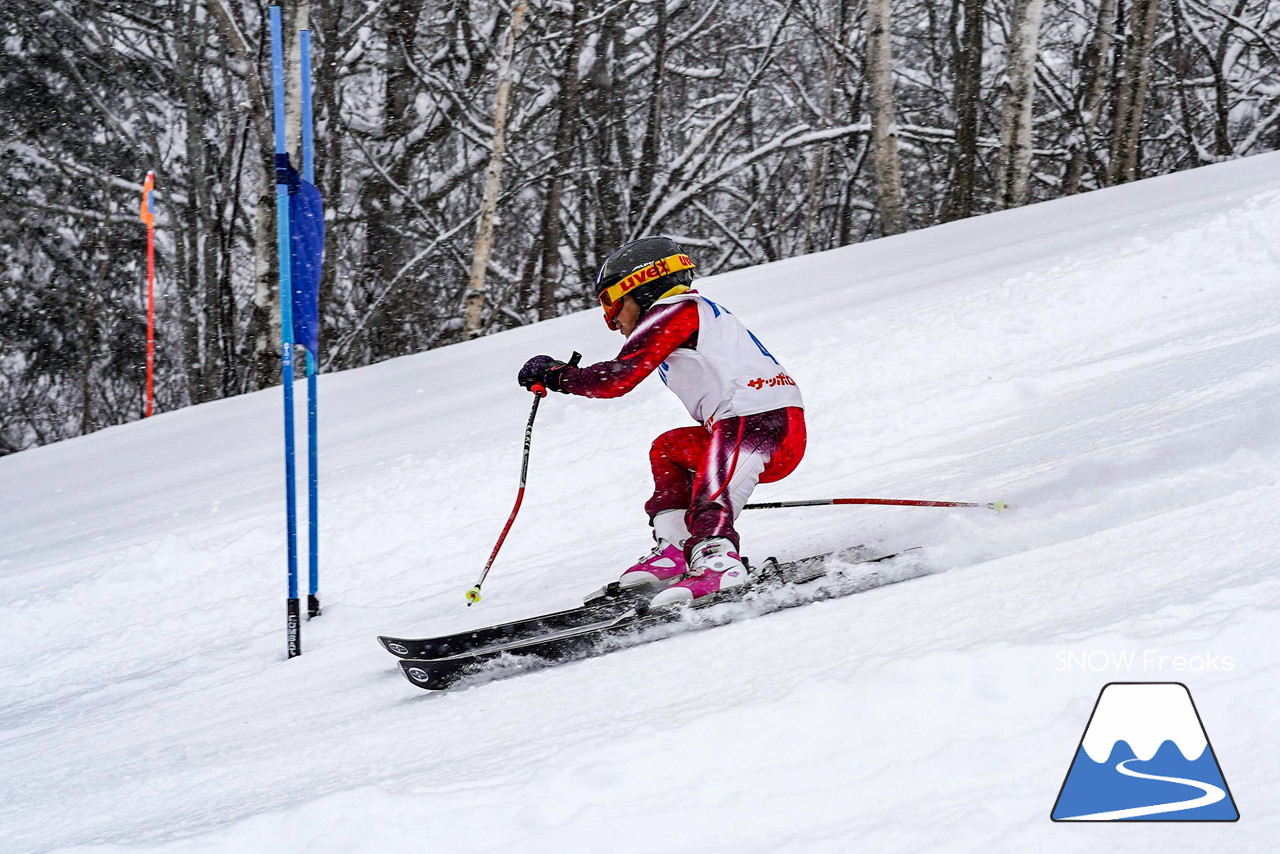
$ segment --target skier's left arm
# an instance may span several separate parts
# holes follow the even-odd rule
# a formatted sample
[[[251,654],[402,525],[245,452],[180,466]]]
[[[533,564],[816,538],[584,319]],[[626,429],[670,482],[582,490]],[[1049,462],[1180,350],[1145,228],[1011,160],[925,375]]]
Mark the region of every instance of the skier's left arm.
[[[588,366],[566,368],[561,376],[560,391],[592,398],[613,398],[627,394],[655,370],[670,354],[697,334],[699,325],[698,309],[695,301],[687,300],[652,308],[614,359]]]
[[[693,338],[698,332],[698,308],[692,300],[655,307],[649,312],[614,359],[583,367],[560,363],[539,365],[547,379],[544,383],[551,390],[593,398],[612,398],[624,395],[632,390],[661,364],[673,351]]]

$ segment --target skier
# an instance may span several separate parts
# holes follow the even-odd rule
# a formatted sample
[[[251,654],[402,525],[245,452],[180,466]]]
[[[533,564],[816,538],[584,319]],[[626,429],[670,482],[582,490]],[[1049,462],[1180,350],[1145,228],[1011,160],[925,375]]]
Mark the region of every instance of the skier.
[[[539,384],[553,391],[595,398],[614,398],[628,393],[655,370],[701,426],[677,428],[663,433],[653,442],[649,458],[656,488],[645,506],[657,545],[619,578],[623,587],[664,587],[651,601],[656,606],[690,601],[749,583],[734,522],[757,483],[781,480],[793,471],[804,455],[806,436],[802,399],[797,385],[763,344],[726,309],[692,289],[694,263],[674,240],[656,235],[629,242],[604,259],[594,286],[608,325],[628,339],[615,359],[580,368],[545,355],[534,356],[520,370],[517,381],[528,390]]]

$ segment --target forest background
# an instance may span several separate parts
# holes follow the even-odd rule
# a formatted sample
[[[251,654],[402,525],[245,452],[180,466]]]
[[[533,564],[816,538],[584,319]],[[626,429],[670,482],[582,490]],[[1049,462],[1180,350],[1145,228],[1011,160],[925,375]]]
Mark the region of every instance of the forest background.
[[[309,27],[314,47],[317,184],[325,197],[327,240],[321,295],[321,364],[326,371],[355,367],[576,311],[589,305],[598,260],[628,238],[663,232],[682,242],[705,275],[1280,148],[1280,5],[1266,0],[948,0],[315,0],[284,3],[287,35]],[[240,0],[0,0],[0,455],[142,417],[146,342],[146,231],[138,217],[143,175],[156,172],[158,313],[156,395],[159,412],[263,388],[280,381],[267,3]],[[298,137],[296,36],[290,37],[290,127]],[[822,282],[783,281],[778,290],[819,288]]]

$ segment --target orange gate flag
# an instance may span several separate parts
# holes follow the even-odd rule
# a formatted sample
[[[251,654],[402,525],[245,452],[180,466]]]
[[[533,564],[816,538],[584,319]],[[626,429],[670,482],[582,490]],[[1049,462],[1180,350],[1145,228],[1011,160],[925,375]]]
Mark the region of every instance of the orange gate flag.
[[[149,171],[144,181],[142,198],[140,212],[140,219],[150,228],[154,227],[154,214],[151,209],[151,194],[154,189],[154,172]]]

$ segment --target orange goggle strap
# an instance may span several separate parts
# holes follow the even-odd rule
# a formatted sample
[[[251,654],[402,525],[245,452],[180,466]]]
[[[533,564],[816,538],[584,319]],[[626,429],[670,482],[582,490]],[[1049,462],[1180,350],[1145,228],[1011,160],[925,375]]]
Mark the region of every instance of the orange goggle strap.
[[[600,292],[599,299],[606,312],[620,301],[627,293],[664,276],[685,270],[694,269],[695,265],[686,254],[676,254],[654,262],[646,267],[634,271],[615,284]]]

